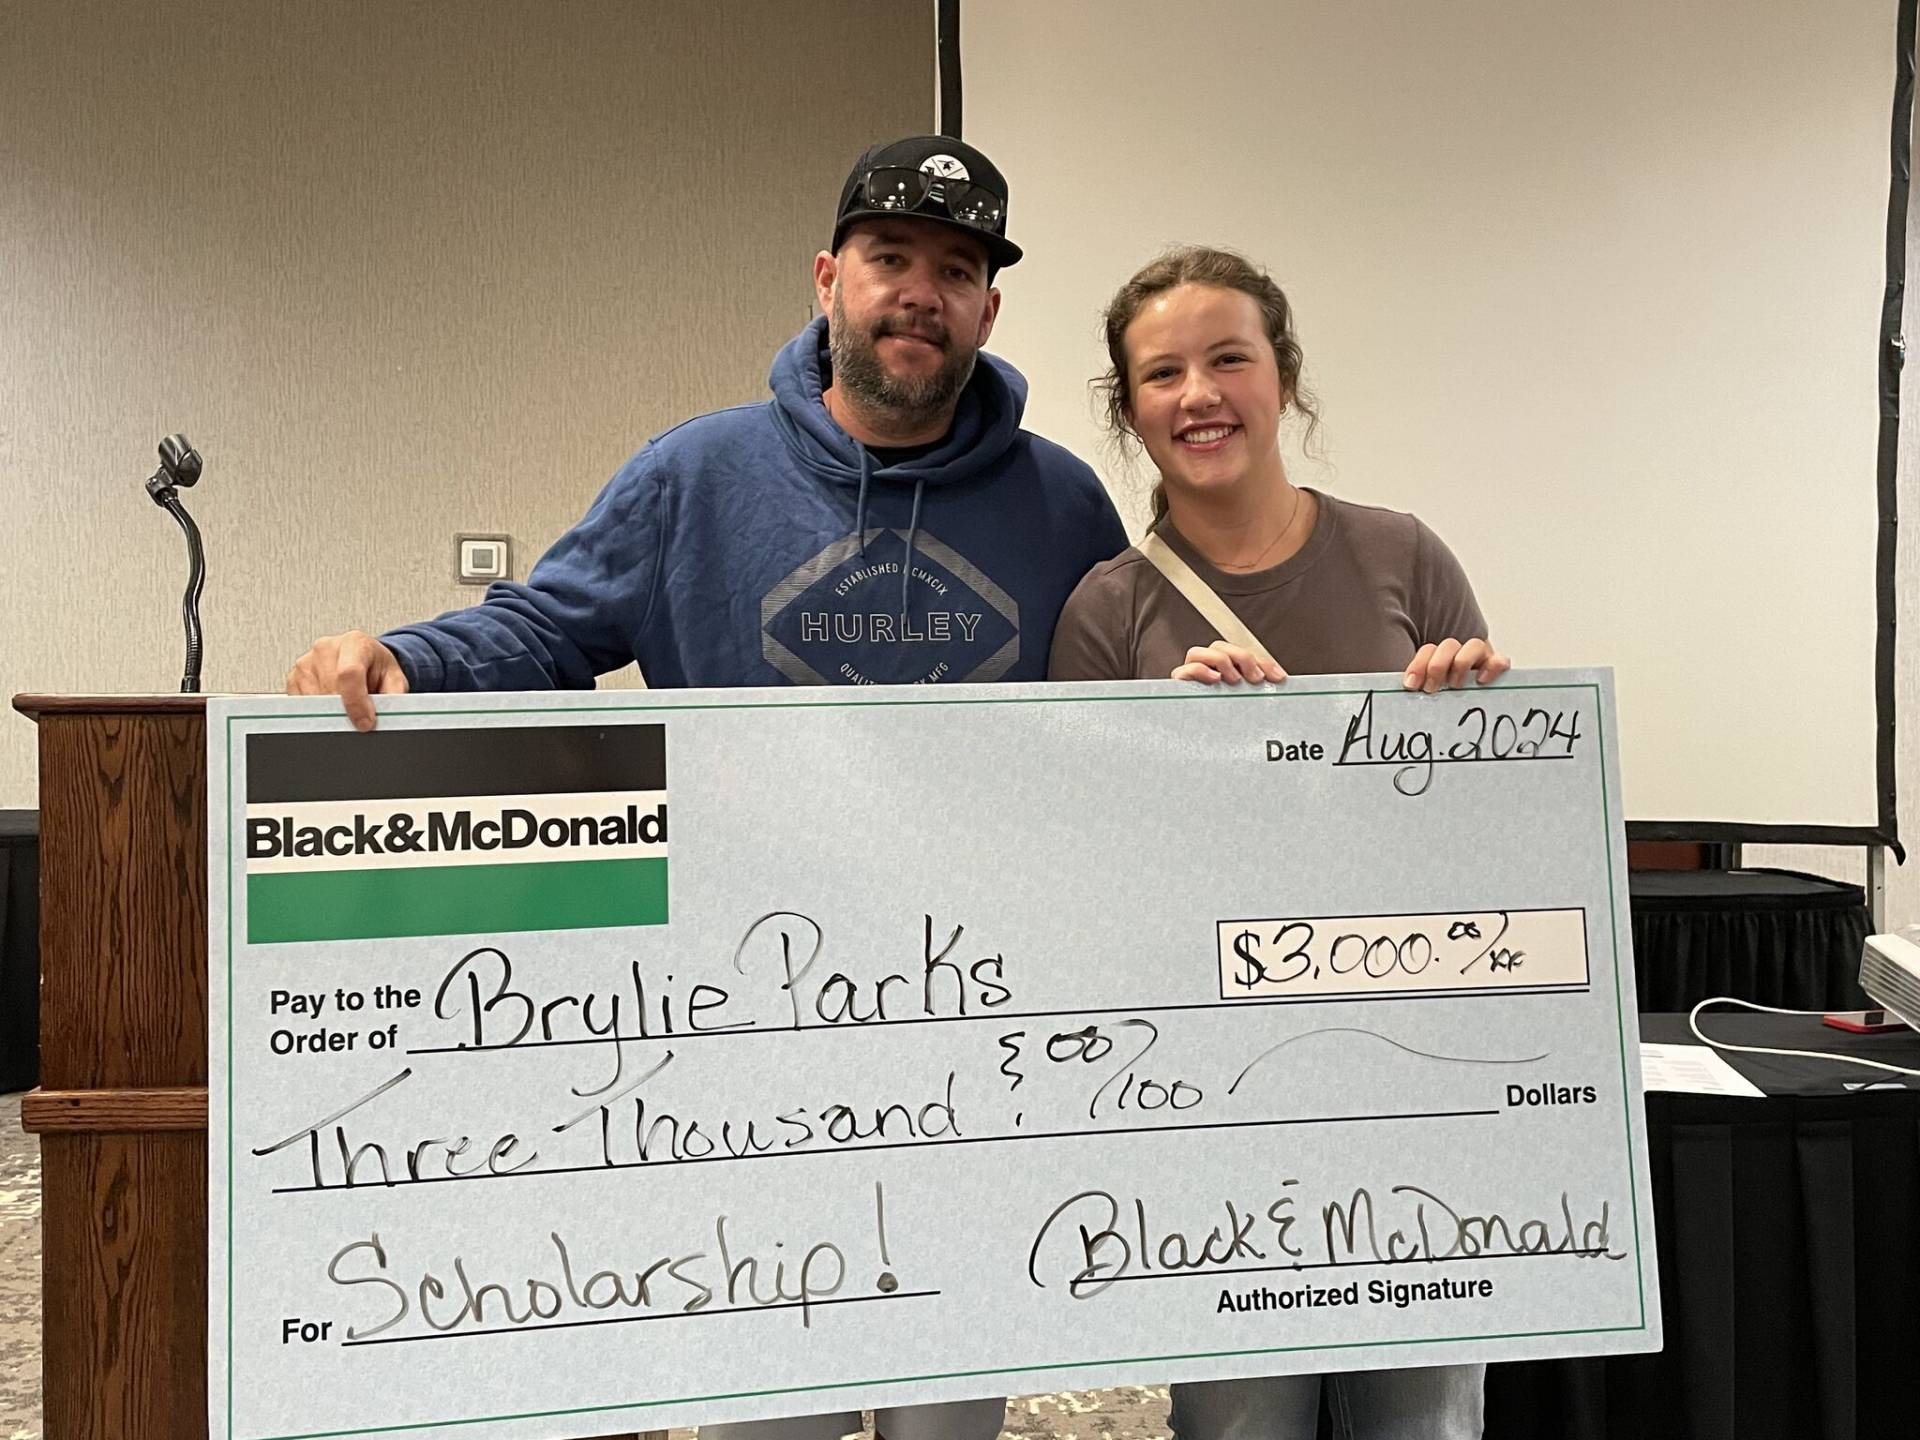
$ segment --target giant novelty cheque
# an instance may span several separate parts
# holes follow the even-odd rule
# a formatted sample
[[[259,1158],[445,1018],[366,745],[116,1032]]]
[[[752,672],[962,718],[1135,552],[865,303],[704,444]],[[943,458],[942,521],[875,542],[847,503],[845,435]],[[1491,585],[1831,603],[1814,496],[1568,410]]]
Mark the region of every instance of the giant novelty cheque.
[[[1218,692],[1171,684],[409,697],[386,704],[374,735],[351,733],[334,702],[234,698],[209,705],[211,878],[210,1413],[215,1437],[580,1435],[915,1401],[1213,1377],[1653,1350],[1660,1344],[1610,673],[1544,670],[1437,697],[1402,692],[1397,677],[1330,677]]]

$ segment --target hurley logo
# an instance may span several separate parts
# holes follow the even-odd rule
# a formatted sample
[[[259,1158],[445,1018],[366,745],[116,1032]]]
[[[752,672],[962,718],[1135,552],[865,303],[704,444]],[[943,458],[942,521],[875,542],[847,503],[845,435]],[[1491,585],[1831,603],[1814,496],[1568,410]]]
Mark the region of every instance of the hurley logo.
[[[920,531],[910,552],[905,531],[873,527],[862,540],[853,534],[836,541],[775,585],[762,599],[762,655],[783,676],[798,684],[857,684],[985,682],[1000,679],[1020,657],[1020,621],[1017,603],[991,578],[934,536]]]
[[[245,837],[248,937],[253,944],[649,925],[666,923],[668,830],[664,726],[595,724],[422,731],[386,727],[372,734],[279,734],[248,737]]]

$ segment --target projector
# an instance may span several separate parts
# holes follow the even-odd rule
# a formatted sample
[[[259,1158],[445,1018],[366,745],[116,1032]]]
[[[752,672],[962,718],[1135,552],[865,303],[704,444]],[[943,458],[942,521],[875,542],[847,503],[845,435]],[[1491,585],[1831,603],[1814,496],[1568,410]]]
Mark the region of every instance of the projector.
[[[1920,1030],[1920,927],[1908,927],[1900,932],[1869,936],[1864,944],[1859,976],[1860,986],[1873,1002],[1913,1029]]]

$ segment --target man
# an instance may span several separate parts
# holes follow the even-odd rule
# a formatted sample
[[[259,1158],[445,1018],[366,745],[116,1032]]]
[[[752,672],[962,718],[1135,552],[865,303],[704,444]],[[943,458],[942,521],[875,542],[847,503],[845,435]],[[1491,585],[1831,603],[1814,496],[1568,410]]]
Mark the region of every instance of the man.
[[[696,417],[656,437],[613,478],[584,519],[543,557],[525,584],[496,583],[480,605],[374,638],[357,631],[318,640],[287,676],[289,694],[340,693],[357,728],[374,728],[372,696],[418,690],[590,688],[595,676],[636,660],[652,687],[944,682],[1043,679],[1055,618],[1081,575],[1128,544],[1118,517],[1092,470],[1062,449],[1019,428],[1026,383],[1008,364],[981,354],[1001,304],[993,277],[1023,253],[1005,235],[1007,186],[987,157],[956,140],[922,135],[871,148],[843,186],[830,248],[814,257],[813,277],[822,314],[775,357],[769,401]]]
[[[612,479],[585,518],[544,556],[525,584],[495,584],[480,605],[375,638],[357,631],[318,640],[287,676],[290,694],[340,693],[357,728],[374,728],[373,696],[419,690],[590,688],[595,676],[637,659],[652,687],[1043,680],[1057,614],[1081,576],[1129,543],[1094,472],[1061,448],[1018,428],[1027,387],[1010,365],[982,354],[1000,304],[993,277],[1023,253],[1005,237],[1006,184],[976,149],[943,137],[912,137],[868,150],[844,184],[830,246],[813,260],[820,316],[774,359],[771,401],[696,417],[658,436]],[[883,1409],[875,1422],[885,1440],[994,1440],[1004,1421],[1004,1400]],[[861,1427],[857,1412],[706,1428],[707,1440],[828,1440]]]

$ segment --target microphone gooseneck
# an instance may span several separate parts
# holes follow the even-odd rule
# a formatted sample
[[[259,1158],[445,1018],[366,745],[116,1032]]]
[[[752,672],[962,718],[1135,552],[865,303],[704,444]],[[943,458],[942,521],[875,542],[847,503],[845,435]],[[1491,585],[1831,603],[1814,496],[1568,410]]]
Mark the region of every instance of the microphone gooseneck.
[[[196,693],[200,690],[203,642],[199,605],[205,582],[204,550],[199,529],[179,499],[178,488],[192,487],[202,475],[202,460],[183,434],[169,435],[159,446],[160,468],[147,482],[146,490],[155,503],[168,511],[178,522],[186,538],[189,555],[189,578],[181,607],[186,641],[186,660],[180,692]]]
[[[189,578],[182,604],[182,610],[186,641],[186,658],[181,688],[182,693],[197,693],[200,689],[203,641],[198,607],[205,580],[204,554],[199,528],[177,499],[165,502],[165,507],[179,523],[186,536],[189,552]]]

